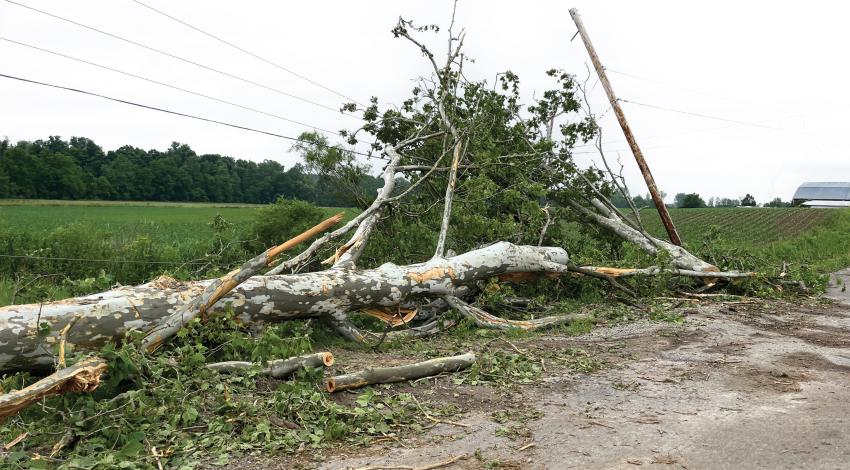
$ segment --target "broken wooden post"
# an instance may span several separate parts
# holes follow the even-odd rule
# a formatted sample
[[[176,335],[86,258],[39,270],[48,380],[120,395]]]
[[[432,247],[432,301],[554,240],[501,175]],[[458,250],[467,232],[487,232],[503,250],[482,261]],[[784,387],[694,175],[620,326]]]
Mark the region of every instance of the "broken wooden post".
[[[627,121],[599,58],[584,27],[577,9],[571,8],[569,12],[577,27],[579,33],[584,43],[602,85],[608,97],[609,101],[637,162],[670,240],[674,245],[681,246],[681,240],[655,183],[654,179]]]

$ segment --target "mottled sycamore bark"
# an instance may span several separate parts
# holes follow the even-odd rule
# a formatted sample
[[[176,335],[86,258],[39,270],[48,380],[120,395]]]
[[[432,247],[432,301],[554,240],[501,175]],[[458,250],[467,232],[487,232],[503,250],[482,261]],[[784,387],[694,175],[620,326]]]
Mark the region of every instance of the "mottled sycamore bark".
[[[325,231],[342,220],[344,213],[338,213],[295,237],[269,249],[245,263],[241,267],[230,272],[224,276],[211,282],[202,293],[178,311],[160,320],[157,324],[142,340],[142,345],[148,353],[158,348],[167,339],[174,335],[196,316],[205,316],[218,301],[237,286],[270,265],[275,257],[297,245]]]
[[[614,233],[624,239],[636,245],[653,256],[663,252],[669,256],[670,262],[674,267],[687,271],[710,272],[719,270],[718,268],[692,254],[683,248],[652,236],[634,227],[597,199],[590,199],[593,210],[575,202],[570,202],[570,206],[592,222]]]
[[[470,352],[462,355],[433,359],[417,363],[392,367],[380,368],[371,368],[361,371],[327,378],[325,384],[328,392],[333,392],[357,388],[369,385],[399,382],[437,375],[444,372],[456,372],[468,368],[475,362],[476,358],[474,354]]]
[[[522,246],[501,242],[490,246],[446,259],[436,258],[424,263],[402,266],[388,263],[371,270],[333,269],[311,273],[251,277],[221,299],[214,308],[230,305],[241,322],[274,322],[331,315],[367,307],[395,307],[404,301],[424,296],[437,297],[455,294],[467,284],[501,274],[524,272],[567,272],[567,253],[561,248]],[[43,369],[53,366],[52,345],[58,342],[59,334],[67,324],[79,317],[67,333],[67,343],[78,348],[99,348],[108,342],[120,340],[130,329],[145,331],[163,318],[180,310],[204,291],[213,281],[178,282],[163,278],[140,286],[118,288],[107,292],[42,304],[14,305],[0,308],[0,371]],[[38,334],[39,323],[50,331],[45,337]]]

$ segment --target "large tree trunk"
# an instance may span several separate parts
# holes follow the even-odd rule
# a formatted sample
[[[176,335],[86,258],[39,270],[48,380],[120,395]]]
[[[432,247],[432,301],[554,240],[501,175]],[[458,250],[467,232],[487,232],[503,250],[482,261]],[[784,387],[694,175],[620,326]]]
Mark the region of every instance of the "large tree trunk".
[[[276,322],[293,319],[314,317],[368,307],[391,307],[418,296],[438,296],[453,295],[459,286],[500,274],[522,272],[567,272],[568,254],[561,248],[521,246],[500,242],[493,245],[450,258],[435,258],[424,263],[403,266],[387,263],[375,269],[356,271],[344,269],[334,269],[311,273],[252,277],[218,302],[218,308],[230,304],[242,322]],[[162,318],[177,311],[200,294],[213,280],[183,282],[162,278],[140,286],[120,288],[98,294],[41,304],[15,305],[0,308],[0,371],[29,370],[53,366],[52,345],[58,342],[59,334],[68,323],[74,324],[67,333],[67,342],[79,348],[98,348],[110,341],[120,340],[129,329],[146,330]],[[40,324],[50,328],[46,336],[38,334]]]

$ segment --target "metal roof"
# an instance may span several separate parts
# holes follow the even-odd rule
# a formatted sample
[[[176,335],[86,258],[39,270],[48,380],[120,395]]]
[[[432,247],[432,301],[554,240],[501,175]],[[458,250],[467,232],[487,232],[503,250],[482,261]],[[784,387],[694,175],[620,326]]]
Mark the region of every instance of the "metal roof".
[[[793,197],[794,200],[841,200],[850,201],[850,182],[805,182],[798,188]]]

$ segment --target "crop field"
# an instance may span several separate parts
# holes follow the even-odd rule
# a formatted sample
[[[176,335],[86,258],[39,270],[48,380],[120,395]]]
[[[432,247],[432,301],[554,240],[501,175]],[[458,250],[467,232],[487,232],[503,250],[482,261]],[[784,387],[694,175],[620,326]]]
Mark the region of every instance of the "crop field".
[[[185,279],[216,275],[226,271],[255,255],[262,248],[251,242],[257,238],[252,231],[261,206],[225,204],[173,203],[115,203],[68,201],[12,201],[0,201],[0,306],[9,302],[11,285],[27,284],[27,280],[41,276],[46,280],[66,279],[65,283],[83,283],[79,286],[52,292],[34,291],[17,301],[47,296],[53,298],[70,293],[76,294],[115,283],[130,284],[145,282],[162,273]],[[323,208],[328,215],[338,212],[340,208]]]
[[[15,301],[55,298],[106,288],[115,283],[130,284],[145,282],[162,273],[183,279],[216,276],[228,271],[257,253],[255,225],[261,206],[222,204],[136,202],[36,201],[0,201],[0,305]],[[700,254],[722,263],[722,257],[735,251],[746,252],[764,266],[782,266],[783,261],[811,264],[819,273],[850,266],[850,211],[825,209],[779,208],[754,208],[749,209],[672,209],[671,214],[683,238],[692,250],[699,252],[707,237],[713,237],[713,252]],[[665,235],[655,210],[643,210],[642,218],[648,230],[661,237]],[[12,292],[39,276],[44,277],[14,296]],[[763,269],[754,264],[734,268]],[[339,208],[323,208],[329,216]],[[36,286],[51,286],[49,290],[39,290]]]
[[[715,227],[719,236],[726,240],[746,243],[755,242],[759,243],[772,242],[793,238],[829,222],[842,211],[831,209],[790,208],[703,208],[701,209],[670,209],[671,216],[683,240],[692,245],[702,241],[710,227]],[[657,236],[665,236],[665,230],[655,209],[646,209],[640,212],[642,219],[648,231]]]

